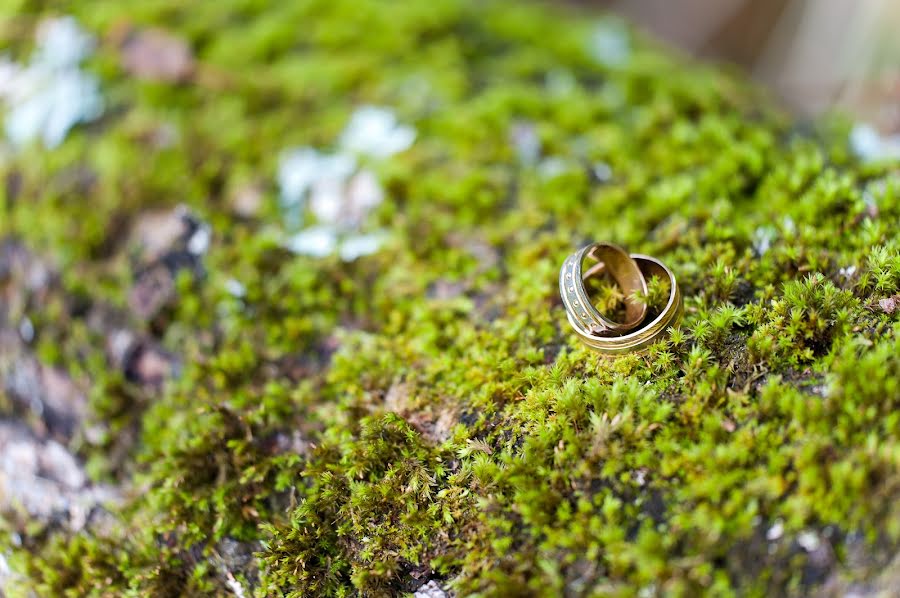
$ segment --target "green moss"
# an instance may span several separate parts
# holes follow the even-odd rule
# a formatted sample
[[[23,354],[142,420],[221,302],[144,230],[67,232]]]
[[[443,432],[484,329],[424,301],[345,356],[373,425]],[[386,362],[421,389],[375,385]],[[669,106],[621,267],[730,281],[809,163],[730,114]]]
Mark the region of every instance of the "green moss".
[[[22,183],[0,192],[0,235],[13,234],[60,265],[64,298],[32,312],[40,359],[67,369],[90,387],[90,421],[101,433],[72,444],[97,477],[120,480],[130,498],[106,532],[91,526],[78,534],[40,527],[12,552],[40,593],[82,595],[226,593],[232,580],[258,595],[396,595],[435,577],[465,595],[771,595],[808,593],[836,570],[850,577],[869,572],[847,554],[861,536],[866,567],[877,568],[897,545],[899,326],[877,303],[900,291],[897,179],[889,165],[857,165],[847,154],[841,123],[799,132],[753,88],[730,75],[671,56],[613,21],[522,3],[312,1],[280,5],[232,0],[206,3],[92,3],[72,9],[83,24],[108,39],[122,23],[163,26],[191,43],[200,65],[192,81],[180,84],[138,82],[121,69],[114,43],[105,40],[91,61],[110,104],[103,122],[76,130],[58,151],[27,150],[2,166]],[[281,150],[298,144],[331,149],[355,105],[388,105],[419,132],[413,148],[374,168],[389,198],[371,218],[393,235],[381,253],[352,262],[296,257],[282,248],[274,175]],[[687,308],[682,326],[644,354],[602,359],[579,345],[567,326],[554,279],[568,252],[595,238],[661,257],[679,277]],[[160,391],[143,389],[112,369],[83,305],[126,309],[135,260],[125,231],[147,211],[184,203],[212,225],[213,241],[201,274],[179,276],[177,301],[155,322],[127,319],[127,325],[178,355],[182,371]],[[607,64],[590,56],[590,36],[600,22],[629,50],[623,62]],[[536,165],[517,154],[511,136],[516,123],[532,127],[542,149]],[[251,183],[260,185],[264,204],[253,218],[233,213],[232,197]],[[150,143],[163,127],[174,132],[167,144]],[[232,277],[246,288],[241,298],[227,292]],[[249,558],[227,558],[223,546],[238,547]],[[54,12],[51,4],[29,3],[34,12]]]

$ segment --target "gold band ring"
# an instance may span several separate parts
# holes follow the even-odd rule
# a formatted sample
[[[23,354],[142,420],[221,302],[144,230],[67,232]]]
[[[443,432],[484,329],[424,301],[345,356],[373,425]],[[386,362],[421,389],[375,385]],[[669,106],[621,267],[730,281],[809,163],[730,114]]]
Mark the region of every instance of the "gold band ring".
[[[648,292],[645,278],[639,267],[622,248],[610,243],[592,243],[575,252],[566,259],[560,271],[559,279],[560,293],[570,321],[574,320],[582,330],[592,335],[607,336],[628,332],[641,324],[645,317],[647,309],[647,304],[637,297],[637,292],[641,292],[644,297]],[[626,321],[622,323],[616,322],[604,316],[594,307],[584,287],[584,280],[603,270],[609,272],[626,297]],[[586,256],[599,262],[585,273],[583,270],[583,262]]]
[[[678,324],[683,314],[683,299],[675,277],[671,270],[656,258],[640,254],[631,254],[630,257],[640,269],[644,277],[657,276],[668,278],[670,286],[669,297],[663,310],[652,320],[635,331],[617,336],[601,335],[593,333],[581,323],[567,307],[567,318],[581,340],[597,352],[609,355],[615,355],[642,350],[661,338],[669,327]]]

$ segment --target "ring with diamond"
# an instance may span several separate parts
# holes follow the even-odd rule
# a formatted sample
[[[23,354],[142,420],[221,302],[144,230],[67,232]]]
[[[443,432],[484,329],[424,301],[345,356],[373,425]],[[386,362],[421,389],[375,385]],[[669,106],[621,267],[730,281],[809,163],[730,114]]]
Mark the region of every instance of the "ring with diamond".
[[[647,285],[643,274],[638,266],[621,247],[610,243],[592,243],[575,252],[565,260],[559,274],[559,283],[562,300],[570,319],[574,319],[580,328],[593,335],[610,336],[627,332],[634,329],[641,324],[647,313],[647,304],[637,296],[647,296]],[[618,285],[625,297],[625,322],[616,322],[600,313],[592,303],[584,286],[586,280],[604,271],[609,273]],[[583,263],[587,257],[598,262],[585,273]]]

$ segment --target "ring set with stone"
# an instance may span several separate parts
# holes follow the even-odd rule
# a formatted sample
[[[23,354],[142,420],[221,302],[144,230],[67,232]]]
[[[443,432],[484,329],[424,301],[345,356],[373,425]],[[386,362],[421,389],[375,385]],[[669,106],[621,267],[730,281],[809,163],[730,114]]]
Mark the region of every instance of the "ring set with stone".
[[[657,258],[640,254],[629,254],[622,248],[610,243],[592,243],[571,254],[563,263],[559,277],[560,294],[570,324],[584,343],[599,353],[615,355],[641,350],[660,339],[669,327],[679,322],[683,312],[682,297],[674,273]],[[586,281],[605,272],[614,280],[625,297],[625,313],[623,322],[618,322],[603,314],[594,306],[585,287]],[[648,295],[647,280],[651,277],[660,277],[669,281],[669,293],[666,304],[656,316],[648,316],[649,308],[644,298]],[[585,271],[584,264],[589,260],[595,262]]]

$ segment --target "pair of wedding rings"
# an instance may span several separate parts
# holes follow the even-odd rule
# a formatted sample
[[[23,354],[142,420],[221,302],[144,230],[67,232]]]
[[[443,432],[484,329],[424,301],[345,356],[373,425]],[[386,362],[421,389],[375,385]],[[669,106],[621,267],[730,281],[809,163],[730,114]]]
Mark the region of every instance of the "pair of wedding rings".
[[[642,350],[661,338],[669,327],[679,322],[683,312],[683,300],[673,272],[658,259],[643,254],[630,254],[612,243],[592,243],[571,254],[563,263],[559,277],[560,292],[569,323],[583,342],[599,353],[613,355]],[[585,287],[585,281],[604,272],[608,273],[619,287],[625,297],[625,322],[617,322],[601,314],[590,299]],[[644,299],[648,293],[647,279],[651,277],[660,277],[669,281],[669,294],[666,304],[659,313],[652,312]],[[585,271],[584,260],[595,260],[595,264]]]

